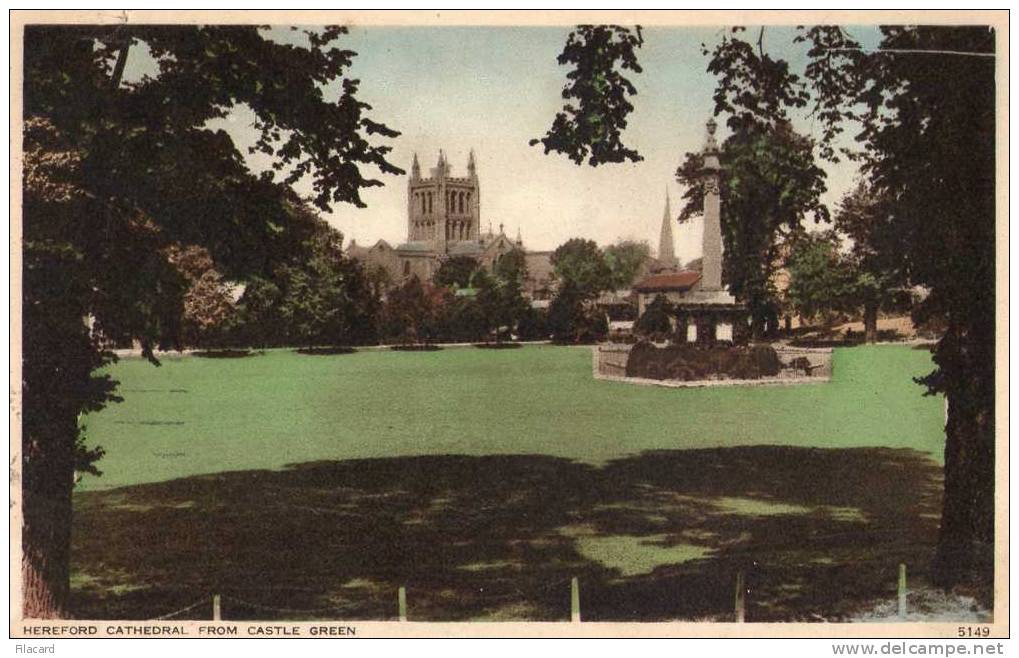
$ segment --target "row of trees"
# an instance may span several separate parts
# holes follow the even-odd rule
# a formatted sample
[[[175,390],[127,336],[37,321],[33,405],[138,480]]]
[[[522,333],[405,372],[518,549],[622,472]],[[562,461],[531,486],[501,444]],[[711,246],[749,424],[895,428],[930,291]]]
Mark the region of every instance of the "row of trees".
[[[866,340],[872,342],[877,339],[877,321],[879,311],[911,307],[911,299],[906,289],[908,281],[902,260],[896,256],[895,238],[883,213],[880,199],[863,181],[842,200],[833,218],[833,229],[811,233],[802,232],[787,239],[789,247],[785,262],[789,275],[789,285],[785,295],[790,306],[803,318],[828,317],[838,312],[854,314],[862,310]]]
[[[621,241],[602,250],[593,241],[576,238],[561,245],[551,255],[555,281],[555,292],[546,310],[534,309],[523,295],[523,284],[527,277],[526,260],[522,251],[514,250],[497,259],[490,273],[469,257],[454,257],[443,262],[430,285],[413,279],[388,294],[382,312],[381,337],[391,340],[478,340],[489,337],[499,340],[511,334],[526,340],[551,338],[560,342],[590,342],[604,337],[608,330],[607,318],[596,302],[601,293],[630,285],[650,254],[645,242]]]
[[[519,248],[502,255],[489,271],[471,257],[459,256],[444,260],[430,282],[413,277],[394,287],[383,270],[367,270],[344,255],[340,247],[342,236],[305,208],[301,217],[314,228],[304,244],[304,255],[275,264],[271,271],[248,278],[240,298],[215,267],[207,251],[197,246],[174,252],[171,261],[181,270],[188,285],[182,310],[183,344],[203,348],[237,346],[252,347],[449,342],[500,341],[512,335],[525,340],[554,339],[565,342],[589,342],[605,335],[607,324],[595,301],[601,293],[630,283],[647,257],[647,244],[624,241],[602,250],[592,241],[576,239],[565,242],[551,256],[557,290],[547,310],[533,308],[522,290],[528,274],[525,255]]]

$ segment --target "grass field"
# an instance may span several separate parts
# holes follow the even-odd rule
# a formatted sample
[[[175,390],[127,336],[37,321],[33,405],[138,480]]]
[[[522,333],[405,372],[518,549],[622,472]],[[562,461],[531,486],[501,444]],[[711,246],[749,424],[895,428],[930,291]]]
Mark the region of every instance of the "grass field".
[[[167,358],[159,369],[140,359],[125,359],[113,368],[124,401],[86,419],[89,436],[107,449],[101,478],[85,477],[81,490],[114,487],[231,470],[274,469],[300,462],[422,455],[483,455],[542,454],[596,464],[653,449],[684,449],[765,444],[842,448],[875,446],[915,448],[940,459],[943,447],[943,407],[940,399],[925,396],[911,379],[932,369],[929,352],[898,346],[859,347],[835,352],[833,382],[818,385],[673,390],[593,380],[590,349],[547,346],[508,350],[451,349],[434,352],[366,352],[328,356],[299,355],[285,350],[239,359]]]
[[[184,617],[208,619],[211,593],[222,593],[225,619],[282,618],[384,619],[396,616],[396,588],[407,586],[411,619],[566,619],[569,614],[569,578],[581,578],[584,619],[730,619],[735,573],[744,570],[749,588],[747,620],[838,619],[894,591],[898,562],[908,563],[912,579],[922,579],[938,527],[943,406],[910,380],[931,368],[930,353],[902,345],[836,350],[833,382],[789,387],[665,389],[593,380],[589,349],[559,347],[425,352],[369,352],[321,357],[280,351],[239,359],[167,358],[161,368],[127,359],[112,368],[126,400],[86,419],[90,436],[108,450],[102,478],[86,478],[76,494],[72,582],[75,611],[81,617],[150,618],[198,602]]]

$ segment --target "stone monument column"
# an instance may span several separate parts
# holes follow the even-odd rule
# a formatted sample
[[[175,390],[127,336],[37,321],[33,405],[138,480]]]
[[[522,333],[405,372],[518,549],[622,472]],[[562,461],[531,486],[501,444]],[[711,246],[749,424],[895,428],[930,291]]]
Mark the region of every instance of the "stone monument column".
[[[712,117],[707,123],[707,140],[703,151],[704,165],[704,226],[702,244],[702,266],[701,289],[707,291],[722,291],[722,243],[720,223],[720,191],[719,186],[720,176],[719,149],[714,135],[717,125]]]

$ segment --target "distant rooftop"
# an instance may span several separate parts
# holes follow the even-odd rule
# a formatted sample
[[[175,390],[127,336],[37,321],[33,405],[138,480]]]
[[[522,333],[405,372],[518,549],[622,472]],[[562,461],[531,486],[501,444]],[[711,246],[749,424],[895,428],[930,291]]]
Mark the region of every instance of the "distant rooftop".
[[[635,285],[634,289],[640,292],[675,291],[686,291],[692,288],[701,278],[701,273],[696,271],[680,271],[682,272],[657,274],[646,278]]]

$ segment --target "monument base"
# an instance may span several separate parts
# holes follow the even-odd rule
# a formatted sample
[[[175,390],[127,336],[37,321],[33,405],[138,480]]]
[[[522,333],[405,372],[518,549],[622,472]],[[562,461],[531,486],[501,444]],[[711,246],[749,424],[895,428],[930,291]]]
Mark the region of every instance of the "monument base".
[[[674,312],[677,323],[675,335],[678,343],[695,342],[702,345],[711,345],[720,340],[742,345],[749,342],[750,334],[748,322],[748,311],[745,305],[737,301],[727,290],[692,290],[685,294],[682,299],[674,303]]]

